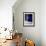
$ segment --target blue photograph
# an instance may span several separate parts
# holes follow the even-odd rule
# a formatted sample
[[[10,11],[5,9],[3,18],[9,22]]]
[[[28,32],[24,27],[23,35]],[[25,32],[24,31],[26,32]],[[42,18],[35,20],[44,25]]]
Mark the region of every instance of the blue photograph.
[[[35,12],[24,12],[23,15],[23,26],[28,27],[36,26],[35,25]]]
[[[32,14],[25,14],[25,21],[32,22]]]

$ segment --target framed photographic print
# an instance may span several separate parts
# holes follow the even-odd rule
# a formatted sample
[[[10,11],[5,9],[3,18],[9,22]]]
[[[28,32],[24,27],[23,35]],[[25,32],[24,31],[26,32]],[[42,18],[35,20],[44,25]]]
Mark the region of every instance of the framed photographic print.
[[[28,27],[32,27],[33,26],[34,28],[35,24],[35,12],[23,12],[23,26]]]

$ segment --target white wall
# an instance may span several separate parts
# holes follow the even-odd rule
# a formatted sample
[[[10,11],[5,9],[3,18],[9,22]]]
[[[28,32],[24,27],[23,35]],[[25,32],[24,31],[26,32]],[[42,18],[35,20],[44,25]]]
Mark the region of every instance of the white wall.
[[[10,29],[12,28],[12,7],[16,1],[17,0],[0,0],[0,27],[6,27]]]
[[[17,32],[22,32],[23,33],[23,37],[26,38],[27,36],[27,38],[35,41],[36,46],[41,46],[41,35],[40,31],[41,33],[40,28],[40,21],[41,9],[41,1],[39,0],[22,0],[22,2],[18,4],[17,2],[13,7],[14,16],[15,22],[15,28],[19,31]],[[35,27],[23,27],[23,12],[35,12]],[[19,3],[21,0],[18,0]],[[17,6],[16,7],[16,5],[17,5]]]
[[[41,12],[40,21],[41,33],[41,34],[42,46],[46,46],[46,0],[42,0],[41,5]]]

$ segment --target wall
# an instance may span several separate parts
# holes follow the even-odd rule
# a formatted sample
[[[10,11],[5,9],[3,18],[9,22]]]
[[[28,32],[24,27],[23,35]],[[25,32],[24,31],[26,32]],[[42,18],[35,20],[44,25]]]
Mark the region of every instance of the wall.
[[[41,5],[41,12],[40,21],[40,25],[41,31],[40,29],[41,33],[41,36],[42,46],[46,46],[46,0],[42,0]]]
[[[6,28],[12,29],[12,7],[16,1],[17,0],[0,0],[0,27],[8,27]]]
[[[14,18],[15,22],[14,21],[15,26],[15,30],[16,28],[18,32],[22,32],[23,34],[23,36],[26,40],[26,38],[29,39],[34,40],[34,41],[36,45],[37,46],[41,46],[41,35],[40,31],[41,33],[40,28],[40,21],[41,9],[41,1],[39,0],[22,0],[22,3],[21,1],[21,0],[18,0],[18,2],[17,1],[13,7]],[[23,27],[23,12],[35,12],[35,27]],[[19,2],[21,2],[21,3],[17,3]],[[17,6],[16,7],[16,5],[17,5]]]

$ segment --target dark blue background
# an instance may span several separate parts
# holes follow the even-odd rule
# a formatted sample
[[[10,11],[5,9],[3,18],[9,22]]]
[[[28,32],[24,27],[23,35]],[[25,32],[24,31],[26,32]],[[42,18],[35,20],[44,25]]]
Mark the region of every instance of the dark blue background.
[[[32,14],[25,14],[25,21],[32,22]]]

